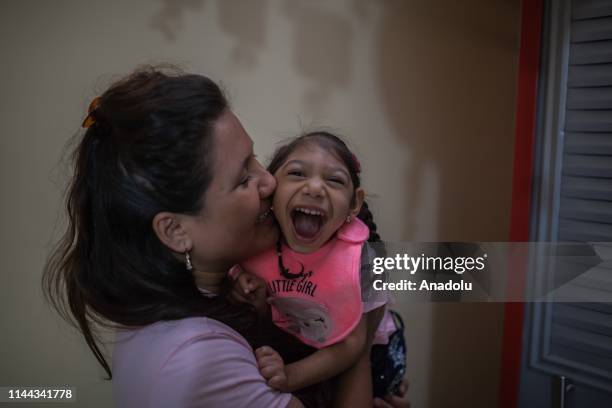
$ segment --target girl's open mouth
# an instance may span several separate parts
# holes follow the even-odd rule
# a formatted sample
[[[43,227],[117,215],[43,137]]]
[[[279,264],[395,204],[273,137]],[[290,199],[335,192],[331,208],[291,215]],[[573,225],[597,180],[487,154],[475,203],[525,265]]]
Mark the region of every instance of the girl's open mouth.
[[[311,242],[317,239],[326,220],[326,215],[322,210],[304,207],[297,207],[291,211],[291,217],[295,234],[299,239],[307,242]]]

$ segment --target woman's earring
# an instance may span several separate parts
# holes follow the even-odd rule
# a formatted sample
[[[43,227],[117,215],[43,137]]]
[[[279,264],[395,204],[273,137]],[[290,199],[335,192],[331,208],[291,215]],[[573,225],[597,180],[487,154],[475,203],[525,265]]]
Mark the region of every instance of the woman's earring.
[[[352,219],[351,220],[351,216],[347,216],[346,221],[346,223],[350,223]]]
[[[185,256],[186,270],[188,271],[192,271],[193,269],[193,265],[191,261],[191,258],[188,251],[185,252]]]

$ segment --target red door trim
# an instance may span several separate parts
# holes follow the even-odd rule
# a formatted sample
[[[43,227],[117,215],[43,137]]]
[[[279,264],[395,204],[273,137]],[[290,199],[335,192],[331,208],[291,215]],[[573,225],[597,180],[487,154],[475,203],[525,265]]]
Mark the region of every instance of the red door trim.
[[[537,85],[540,67],[542,6],[542,0],[521,0],[521,31],[516,104],[515,139],[510,232],[510,242],[523,242],[529,240],[529,225],[533,168],[533,151],[535,135],[537,96]],[[524,313],[524,303],[511,302],[505,304],[504,331],[502,346],[500,388],[500,408],[514,408],[518,406]],[[523,288],[525,276],[512,276],[514,282],[508,282],[514,287]]]

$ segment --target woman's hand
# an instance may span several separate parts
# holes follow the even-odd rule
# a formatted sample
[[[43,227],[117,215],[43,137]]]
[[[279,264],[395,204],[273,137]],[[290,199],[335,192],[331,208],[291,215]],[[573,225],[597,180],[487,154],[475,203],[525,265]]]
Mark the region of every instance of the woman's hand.
[[[398,394],[393,394],[387,395],[384,399],[376,398],[374,400],[374,408],[410,408],[411,405],[407,395],[407,393],[409,386],[409,381],[405,376],[398,389]]]
[[[268,305],[266,301],[267,297],[267,291],[265,283],[263,280],[243,270],[240,266],[236,265],[232,269],[229,274],[231,279],[232,286],[228,294],[228,298],[235,303],[248,303],[255,307],[255,308],[260,315],[265,314],[268,310]]]

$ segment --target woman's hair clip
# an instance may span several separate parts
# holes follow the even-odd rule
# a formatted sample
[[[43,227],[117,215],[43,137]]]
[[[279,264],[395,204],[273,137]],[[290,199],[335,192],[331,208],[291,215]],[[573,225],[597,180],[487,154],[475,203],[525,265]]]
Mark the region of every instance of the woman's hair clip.
[[[82,124],[83,129],[84,128],[88,128],[95,124],[95,118],[93,114],[98,107],[101,99],[98,95],[98,97],[94,98],[90,104],[88,109],[88,113]]]
[[[361,173],[361,165],[359,161],[354,153],[351,153],[355,168],[356,168],[356,171],[358,174]]]

